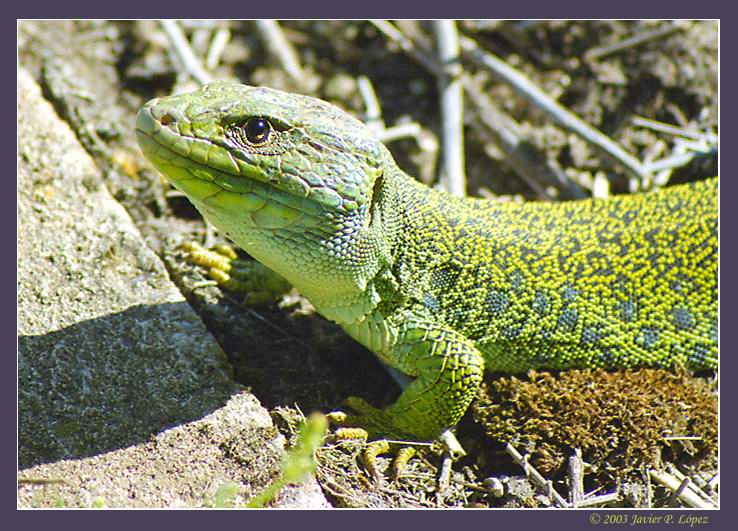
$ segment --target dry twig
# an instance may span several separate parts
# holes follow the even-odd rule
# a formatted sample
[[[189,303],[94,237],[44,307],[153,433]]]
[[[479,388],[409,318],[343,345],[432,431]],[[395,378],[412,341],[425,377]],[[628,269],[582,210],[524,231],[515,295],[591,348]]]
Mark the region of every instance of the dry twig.
[[[302,84],[304,75],[297,55],[282,31],[278,23],[274,20],[255,20],[256,27],[264,43],[271,54],[278,62],[291,79],[298,84]]]
[[[462,72],[462,82],[467,92],[477,106],[481,107],[478,116],[485,125],[481,130],[493,135],[493,142],[503,149],[511,166],[542,197],[551,197],[546,190],[546,186],[554,186],[563,192],[563,196],[570,198],[582,198],[588,195],[551,161],[548,161],[544,153],[535,145],[523,139],[516,122],[500,109],[491,113],[490,108],[496,108],[477,87],[470,75]],[[375,27],[389,39],[399,45],[401,49],[436,77],[443,75],[443,65],[427,52],[417,46],[400,31],[387,21],[373,20]],[[542,185],[539,181],[539,176],[545,176],[546,185]]]
[[[585,61],[590,61],[599,59],[606,56],[615,54],[632,47],[638,46],[646,42],[667,36],[684,28],[676,23],[671,24],[652,30],[643,31],[616,42],[592,48],[583,54]]]
[[[577,507],[584,497],[584,491],[583,480],[584,476],[581,450],[578,447],[575,451],[574,455],[569,458],[569,470],[570,490],[570,501],[572,506]]]
[[[605,135],[592,127],[551,98],[529,80],[522,73],[491,53],[481,49],[474,40],[463,36],[460,42],[463,53],[470,60],[476,64],[490,71],[495,77],[511,86],[517,93],[532,105],[544,112],[558,125],[576,134],[588,142],[607,158],[615,162],[640,183],[650,183],[650,174],[640,161],[625,151],[622,147]]]
[[[173,20],[161,20],[160,23],[170,42],[172,51],[184,70],[200,84],[206,84],[212,81],[212,77],[203,67],[200,61],[196,56],[178,22]]]
[[[434,23],[439,58],[443,66],[443,71],[437,79],[440,93],[440,108],[442,120],[442,128],[441,133],[443,149],[443,163],[446,188],[450,193],[462,197],[466,195],[466,183],[464,163],[463,106],[463,85],[461,80],[463,71],[459,62],[459,41],[457,29],[454,20],[439,20]]]
[[[673,475],[663,471],[659,471],[652,469],[648,472],[651,478],[663,486],[675,493],[674,499],[678,499],[690,507],[699,508],[713,508],[717,506],[713,503],[704,500],[693,490],[689,488],[689,483],[679,479]]]
[[[580,186],[569,178],[554,161],[547,158],[544,152],[531,142],[526,140],[518,123],[505,113],[467,76],[463,81],[469,98],[477,109],[475,125],[482,136],[488,137],[492,143],[499,147],[505,153],[505,161],[537,194],[540,198],[555,199],[548,189],[552,187],[560,192],[561,197],[575,199],[589,196]]]
[[[205,64],[208,71],[212,71],[217,67],[226,46],[230,40],[231,36],[230,28],[224,27],[218,27],[210,44],[206,58]]]
[[[538,471],[527,461],[527,457],[523,457],[509,442],[506,446],[506,451],[524,470],[526,477],[530,478],[535,484],[541,488],[546,490],[552,502],[561,507],[569,507],[569,505],[566,501]]]

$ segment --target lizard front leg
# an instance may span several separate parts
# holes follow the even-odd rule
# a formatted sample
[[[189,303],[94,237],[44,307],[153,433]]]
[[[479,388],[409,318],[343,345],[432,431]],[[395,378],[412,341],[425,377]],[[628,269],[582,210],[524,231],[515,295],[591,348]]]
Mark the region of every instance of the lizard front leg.
[[[410,321],[400,327],[397,341],[382,358],[391,365],[415,378],[404,390],[396,402],[383,410],[372,407],[360,398],[350,398],[346,405],[359,412],[360,416],[348,416],[344,421],[348,424],[357,423],[369,432],[370,437],[401,438],[423,441],[435,439],[446,429],[454,426],[461,418],[476,395],[483,376],[484,368],[483,356],[466,337],[442,325],[421,321]]]

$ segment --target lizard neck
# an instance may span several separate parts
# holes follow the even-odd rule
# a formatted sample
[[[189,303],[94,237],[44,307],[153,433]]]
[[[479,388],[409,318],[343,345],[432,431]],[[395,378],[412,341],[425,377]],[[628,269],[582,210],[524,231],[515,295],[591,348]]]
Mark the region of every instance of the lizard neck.
[[[342,289],[337,289],[340,278],[336,273],[336,267],[329,273],[320,276],[319,283],[302,278],[290,279],[296,288],[311,302],[319,313],[343,326],[364,321],[377,307],[381,301],[393,298],[399,289],[393,271],[398,247],[401,243],[404,224],[407,189],[415,182],[395,166],[391,158],[376,179],[367,220],[360,229],[349,235],[345,241],[351,252],[344,253],[352,258],[342,261],[340,266],[348,272],[348,280],[343,279]]]

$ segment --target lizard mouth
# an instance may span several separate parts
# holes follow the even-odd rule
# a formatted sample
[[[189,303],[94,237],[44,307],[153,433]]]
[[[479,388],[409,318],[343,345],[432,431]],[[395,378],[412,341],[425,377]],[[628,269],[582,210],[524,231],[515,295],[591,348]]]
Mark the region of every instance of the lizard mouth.
[[[176,112],[159,106],[159,99],[150,101],[139,110],[136,119],[136,134],[138,143],[143,154],[167,179],[172,185],[186,195],[204,215],[228,215],[259,228],[270,229],[306,228],[317,224],[322,211],[319,204],[308,199],[309,190],[284,190],[268,180],[264,174],[238,164],[226,149],[205,139],[186,135],[177,126],[178,122],[184,122]]]

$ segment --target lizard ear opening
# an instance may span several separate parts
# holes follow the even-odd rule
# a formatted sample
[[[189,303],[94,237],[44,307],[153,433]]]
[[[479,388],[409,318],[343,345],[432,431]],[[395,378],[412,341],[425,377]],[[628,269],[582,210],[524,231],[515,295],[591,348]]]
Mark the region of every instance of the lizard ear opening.
[[[376,178],[374,184],[371,197],[371,200],[367,216],[367,220],[368,224],[372,224],[375,216],[375,207],[379,201],[379,196],[381,192],[381,188],[383,183],[383,173],[380,173]]]

